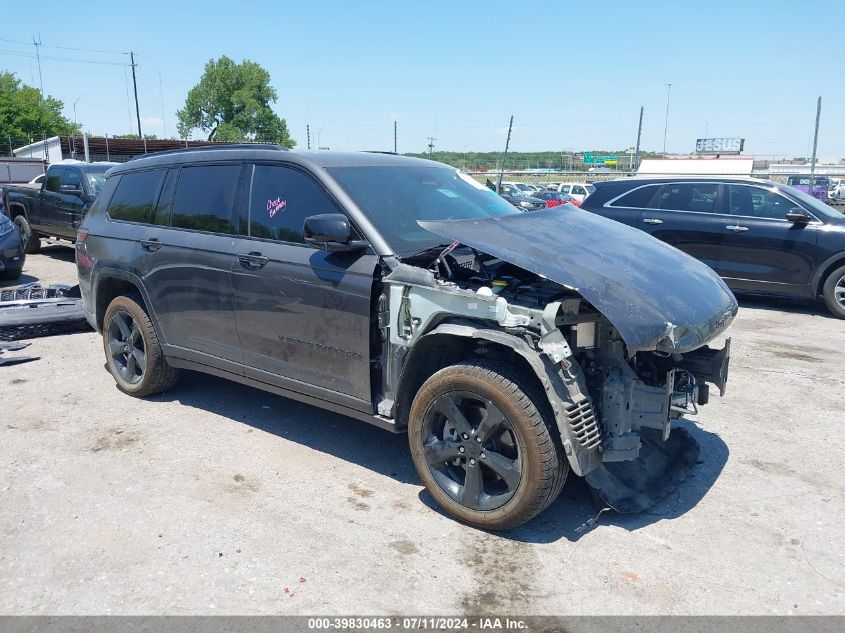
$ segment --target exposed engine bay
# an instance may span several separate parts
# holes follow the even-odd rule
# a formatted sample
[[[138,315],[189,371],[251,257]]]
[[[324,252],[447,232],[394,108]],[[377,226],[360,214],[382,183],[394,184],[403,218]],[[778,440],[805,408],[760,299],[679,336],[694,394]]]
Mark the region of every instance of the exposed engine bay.
[[[709,385],[714,385],[724,395],[730,345],[719,351],[705,346],[683,353],[670,353],[654,349],[631,351],[614,325],[575,289],[455,241],[406,258],[384,277],[383,340],[395,350],[410,349],[420,338],[439,333],[481,338],[502,345],[510,345],[531,363],[548,393],[572,471],[584,477],[608,505],[624,513],[642,510],[665,497],[689,472],[698,458],[698,445],[683,428],[672,429],[673,421],[694,413],[709,400]],[[393,399],[387,394],[379,413],[392,412]],[[385,375],[386,383],[393,382],[393,376]]]

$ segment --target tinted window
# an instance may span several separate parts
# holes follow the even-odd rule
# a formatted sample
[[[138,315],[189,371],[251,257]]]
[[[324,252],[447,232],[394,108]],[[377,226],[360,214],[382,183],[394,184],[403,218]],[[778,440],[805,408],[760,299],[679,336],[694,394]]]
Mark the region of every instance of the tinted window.
[[[586,194],[586,190],[582,187],[577,185],[572,187],[572,193],[576,195],[584,195]]]
[[[122,175],[108,206],[108,214],[112,219],[136,222],[149,222],[152,211],[165,170],[153,170],[124,174]]]
[[[61,185],[71,185],[79,189],[82,189],[82,183],[80,175],[78,170],[74,169],[66,169],[61,177]]]
[[[781,195],[765,189],[741,185],[730,185],[730,211],[731,215],[747,216],[764,218],[783,219],[788,211],[798,205]]]
[[[50,171],[46,177],[45,190],[53,192],[58,192],[61,178],[65,170],[62,168],[56,168]]]
[[[255,165],[250,200],[250,236],[292,242],[304,243],[303,224],[306,217],[323,213],[338,213],[337,207],[319,185],[303,172],[291,168],[279,166]]]
[[[655,208],[654,197],[661,185],[647,185],[633,190],[613,202],[610,206],[615,207]]]
[[[719,185],[715,183],[679,183],[665,185],[658,195],[658,203],[657,208],[664,209],[712,213],[716,212],[716,202]]]
[[[221,233],[233,233],[231,217],[239,176],[241,169],[241,165],[213,165],[211,166],[185,167],[181,171],[172,207],[171,226]]]

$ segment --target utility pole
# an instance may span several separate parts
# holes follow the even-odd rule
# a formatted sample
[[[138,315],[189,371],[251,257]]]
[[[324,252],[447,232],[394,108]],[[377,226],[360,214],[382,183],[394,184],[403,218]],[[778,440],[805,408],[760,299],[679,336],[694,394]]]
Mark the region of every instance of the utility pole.
[[[43,103],[44,96],[43,81],[41,69],[39,47],[41,44],[40,32],[38,36],[37,42],[34,35],[33,38],[33,43],[35,47],[39,77],[40,92],[39,103]],[[46,139],[46,133],[44,136],[44,144],[43,148],[45,161],[49,160],[48,157],[48,151]],[[42,129],[43,127],[43,114],[39,107],[39,123],[42,123]]]
[[[808,192],[812,196],[813,182],[813,178],[815,171],[817,148],[819,126],[822,100],[821,96],[818,96],[817,107],[812,155],[811,162],[810,181]]]
[[[307,136],[307,149],[310,150],[311,148],[310,126],[310,124],[307,124],[306,126]]]
[[[635,165],[639,168],[640,156],[640,147],[642,127],[643,118],[644,110],[644,106],[641,106],[638,129],[637,139],[635,151]]]
[[[511,115],[509,125],[505,149],[503,155],[496,187],[496,193],[500,193],[503,174],[505,167],[507,153],[509,148],[509,144],[511,136],[513,121],[513,115]]]
[[[672,84],[668,82],[666,107],[665,120],[664,130],[663,153],[665,157],[666,151],[666,145],[668,126],[669,104],[671,89]]]
[[[394,120],[394,154],[398,154],[397,129],[397,122],[398,121]]]
[[[41,70],[40,59],[39,47],[41,43],[40,33],[39,32],[37,42],[35,36],[33,36],[33,43],[35,47],[39,77],[39,82],[42,98],[44,93],[43,84],[42,74]]]
[[[136,65],[134,61],[134,52],[130,52],[131,63],[133,84],[134,94],[136,109],[136,114],[139,140],[143,140],[140,118],[138,98],[137,90],[136,73],[135,69]]]
[[[429,143],[428,142],[429,154],[429,160],[431,160],[432,159],[434,144],[436,140],[434,137],[428,137]]]

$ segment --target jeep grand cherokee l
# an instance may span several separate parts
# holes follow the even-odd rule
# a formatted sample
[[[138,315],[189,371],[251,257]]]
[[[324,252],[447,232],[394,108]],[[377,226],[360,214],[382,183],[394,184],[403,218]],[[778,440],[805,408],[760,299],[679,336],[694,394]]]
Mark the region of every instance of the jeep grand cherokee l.
[[[699,445],[676,421],[707,401],[711,383],[724,392],[729,352],[705,345],[726,330],[738,310],[733,294],[708,266],[634,229],[567,206],[523,213],[456,169],[430,161],[377,153],[289,152],[270,146],[233,146],[150,155],[113,168],[79,232],[76,249],[79,280],[89,320],[101,333],[108,367],[120,390],[138,398],[173,388],[182,369],[204,371],[366,421],[395,432],[407,431],[413,460],[422,481],[439,504],[458,519],[490,530],[512,527],[532,518],[555,500],[570,469],[585,479],[604,500],[619,511],[638,511],[665,495],[695,466]]]

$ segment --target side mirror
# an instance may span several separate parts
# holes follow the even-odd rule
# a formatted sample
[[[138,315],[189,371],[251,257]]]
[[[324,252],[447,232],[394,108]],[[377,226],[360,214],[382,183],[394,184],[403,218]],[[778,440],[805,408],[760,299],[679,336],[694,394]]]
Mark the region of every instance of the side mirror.
[[[83,191],[75,185],[69,184],[60,185],[59,189],[59,193],[66,195],[83,196]]]
[[[785,219],[790,222],[797,224],[806,224],[811,222],[813,218],[803,209],[799,207],[796,207],[789,210],[785,215]]]
[[[361,250],[367,247],[367,242],[352,239],[352,230],[348,218],[342,214],[336,213],[332,214],[322,214],[311,216],[305,219],[303,232],[306,243],[315,248],[332,252],[345,252]]]

